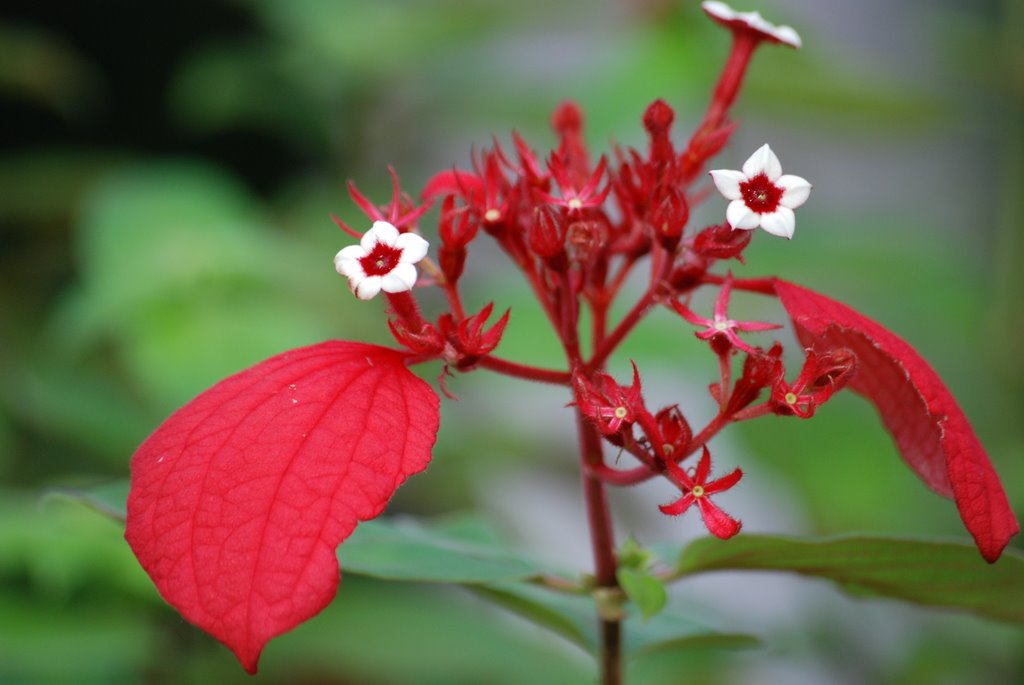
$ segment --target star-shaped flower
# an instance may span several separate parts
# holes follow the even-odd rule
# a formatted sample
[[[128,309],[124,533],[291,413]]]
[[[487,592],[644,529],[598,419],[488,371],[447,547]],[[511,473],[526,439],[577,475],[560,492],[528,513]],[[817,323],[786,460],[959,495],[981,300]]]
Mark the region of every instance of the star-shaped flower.
[[[801,39],[797,32],[790,26],[777,26],[766,20],[757,12],[737,12],[723,2],[708,1],[702,3],[701,7],[714,21],[734,31],[745,31],[756,34],[763,39],[772,42],[785,44],[795,48],[801,47]]]
[[[804,178],[793,175],[783,175],[780,161],[766,143],[743,164],[742,171],[728,170],[712,170],[710,173],[716,186],[723,196],[730,200],[726,215],[729,224],[735,229],[751,230],[761,227],[771,234],[791,239],[795,228],[795,217],[794,210],[805,203],[813,186]]]
[[[684,514],[695,502],[708,531],[723,540],[738,534],[742,524],[731,517],[710,500],[711,496],[732,488],[742,477],[742,471],[738,468],[725,477],[709,482],[711,463],[710,454],[706,445],[693,477],[672,460],[664,461],[667,475],[683,492],[683,496],[675,502],[658,507],[664,514],[674,516]]]
[[[727,312],[732,286],[731,272],[724,282],[715,303],[713,319],[709,319],[699,316],[677,300],[672,303],[676,311],[685,319],[694,325],[705,326],[705,330],[696,332],[696,338],[709,341],[713,349],[719,354],[727,352],[733,347],[751,354],[755,354],[756,349],[739,338],[737,331],[766,331],[780,328],[783,326],[764,322],[743,322],[730,319]]]
[[[366,300],[372,299],[382,290],[388,293],[397,293],[411,290],[417,279],[417,272],[414,265],[426,256],[429,242],[414,233],[400,233],[394,225],[385,221],[376,221],[362,237],[359,244],[345,247],[335,256],[334,261],[337,272],[348,277],[351,290],[359,299]]]

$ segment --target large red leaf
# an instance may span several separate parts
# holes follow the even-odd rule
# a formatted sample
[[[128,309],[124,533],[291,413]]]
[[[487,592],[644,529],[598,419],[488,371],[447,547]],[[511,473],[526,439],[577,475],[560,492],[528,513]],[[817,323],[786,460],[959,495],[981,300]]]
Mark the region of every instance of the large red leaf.
[[[340,576],[335,549],[359,523],[381,513],[398,485],[427,466],[438,425],[438,398],[429,386],[405,368],[402,353],[373,345],[332,341],[279,354],[217,384],[178,410],[145,441],[132,458],[131,488],[127,504],[126,539],[165,599],[187,619],[231,647],[246,670],[253,674],[265,642],[319,613],[334,597]]]
[[[874,403],[906,462],[931,489],[955,501],[962,519],[984,558],[993,563],[1019,528],[1000,481],[972,427],[950,392],[933,369],[910,345],[890,331],[843,304],[795,284],[776,279],[775,290],[794,323],[797,336],[805,346],[820,350],[848,348],[857,356],[859,366],[849,385]]]

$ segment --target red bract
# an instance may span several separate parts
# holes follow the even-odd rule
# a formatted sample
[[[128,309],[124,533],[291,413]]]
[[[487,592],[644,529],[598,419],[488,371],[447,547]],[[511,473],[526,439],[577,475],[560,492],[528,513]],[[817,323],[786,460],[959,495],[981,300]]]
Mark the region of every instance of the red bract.
[[[248,672],[255,673],[260,653],[267,641],[319,613],[333,598],[340,575],[334,550],[360,522],[378,516],[403,480],[427,467],[438,426],[438,398],[429,386],[405,368],[403,353],[368,344],[332,341],[279,354],[217,384],[178,410],[143,443],[133,457],[125,537],[164,598],[186,618],[230,647]]]
[[[929,487],[941,495],[955,500],[961,517],[985,559],[993,563],[1019,528],[999,479],[969,422],[951,394],[931,366],[907,343],[890,331],[841,303],[802,287],[776,279],[774,289],[793,321],[797,335],[803,344],[821,352],[846,348],[858,357],[858,369],[849,386],[874,403],[906,462]]]

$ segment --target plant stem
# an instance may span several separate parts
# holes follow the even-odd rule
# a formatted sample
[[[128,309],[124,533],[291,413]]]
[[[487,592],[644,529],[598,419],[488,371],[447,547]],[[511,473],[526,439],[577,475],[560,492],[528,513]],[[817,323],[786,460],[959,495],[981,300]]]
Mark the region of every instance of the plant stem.
[[[604,485],[600,479],[591,473],[591,468],[603,465],[603,456],[601,438],[596,429],[577,408],[576,416],[580,445],[582,484],[587,513],[595,565],[595,580],[598,589],[618,590],[617,574],[617,564],[614,551],[614,535]],[[617,617],[600,615],[601,650],[600,657],[602,685],[622,685],[622,631],[621,620]]]
[[[503,374],[524,379],[560,385],[568,385],[572,382],[570,372],[543,368],[519,363],[491,355],[487,355],[480,358],[478,362],[479,366]]]

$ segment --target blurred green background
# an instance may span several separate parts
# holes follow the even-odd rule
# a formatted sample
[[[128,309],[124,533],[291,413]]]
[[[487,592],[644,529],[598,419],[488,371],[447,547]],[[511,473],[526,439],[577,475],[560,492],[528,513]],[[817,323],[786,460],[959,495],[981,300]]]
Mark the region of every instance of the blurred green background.
[[[161,602],[111,522],[72,504],[39,500],[46,488],[121,481],[134,448],[172,410],[220,378],[279,351],[333,337],[389,343],[380,303],[356,302],[330,260],[349,241],[327,219],[331,211],[358,226],[363,220],[342,189],[348,177],[379,201],[388,194],[386,165],[393,164],[413,194],[433,172],[467,162],[471,149],[517,128],[542,153],[554,142],[546,121],[557,102],[570,97],[584,106],[592,149],[603,151],[610,140],[642,147],[641,113],[651,99],[664,96],[677,110],[677,140],[698,120],[728,48],[728,38],[689,1],[217,0],[67,2],[8,0],[0,21],[0,683],[248,683],[230,652],[187,624]],[[840,298],[903,335],[935,365],[972,419],[1020,514],[1024,500],[1024,319],[1019,302],[1024,292],[1024,103],[1024,7],[1017,1],[763,0],[756,9],[802,32],[804,50],[763,49],[734,114],[744,123],[719,164],[732,169],[768,140],[786,168],[816,184],[791,244],[757,235],[740,275],[777,274]],[[673,601],[710,626],[762,635],[765,647],[743,653],[691,652],[631,664],[636,683],[1008,683],[1024,681],[1024,637],[1019,629],[877,601],[854,601],[816,583],[759,574],[699,578],[677,587]],[[594,671],[582,654],[455,590],[344,580],[337,600],[321,616],[268,646],[257,682],[362,684],[589,683]],[[429,515],[479,510],[540,559],[582,571],[590,566],[565,394],[479,373],[454,380],[432,468],[400,490],[391,511]],[[722,502],[751,531],[817,534],[856,532],[966,538],[953,504],[928,492],[902,464],[869,405],[843,394],[808,422],[770,418],[731,431],[711,444],[722,470],[741,463],[748,478]],[[637,358],[652,404],[679,402],[695,422],[712,412],[705,388],[715,373],[711,357],[677,318],[659,313],[646,322],[612,365],[620,373]],[[512,359],[558,364],[552,338],[515,274],[480,240],[465,276],[468,305],[512,306],[513,316],[501,352]],[[615,495],[621,533],[647,542],[684,541],[702,532],[698,521],[661,518],[655,507],[672,496],[657,485]],[[696,227],[720,220],[725,204],[715,197],[695,214]],[[759,317],[782,318],[769,302],[738,300]]]

